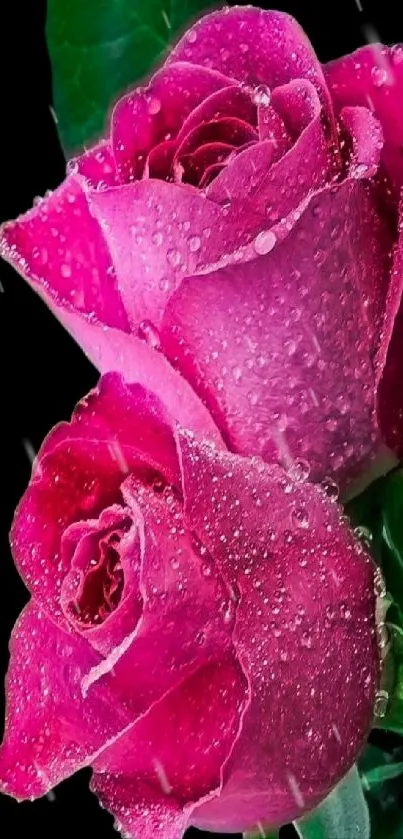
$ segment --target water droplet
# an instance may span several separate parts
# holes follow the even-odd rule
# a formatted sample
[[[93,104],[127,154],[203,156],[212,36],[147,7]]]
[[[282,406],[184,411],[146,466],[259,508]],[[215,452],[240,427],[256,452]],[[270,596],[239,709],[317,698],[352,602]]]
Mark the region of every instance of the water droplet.
[[[261,231],[256,237],[254,242],[254,246],[256,251],[259,255],[265,255],[272,250],[276,243],[276,237],[274,233],[270,230],[266,231]]]
[[[371,69],[371,78],[374,86],[378,88],[383,86],[387,81],[388,75],[386,69],[376,65]]]
[[[186,38],[189,43],[195,43],[197,39],[197,33],[195,29],[191,29],[187,34]]]
[[[393,64],[397,65],[403,62],[403,46],[399,44],[397,44],[392,46],[390,52]]]
[[[328,497],[332,500],[337,500],[339,496],[339,488],[336,482],[329,476],[325,476],[321,484],[322,487]]]
[[[71,276],[72,272],[71,266],[65,263],[63,263],[60,268],[60,272],[63,278],[68,278]]]
[[[252,95],[252,99],[255,105],[258,106],[269,107],[271,99],[271,94],[270,89],[267,85],[261,84],[254,88]]]
[[[308,649],[312,649],[312,638],[311,634],[307,631],[306,631],[302,633],[300,640],[302,646]]]
[[[150,96],[148,100],[148,111],[150,115],[155,115],[159,113],[161,109],[161,101],[157,97],[151,96]]]
[[[377,596],[381,598],[386,598],[386,588],[384,579],[381,571],[378,567],[374,573],[374,591]]]
[[[166,258],[169,264],[173,267],[178,267],[181,261],[181,256],[178,250],[177,250],[173,248],[167,251],[167,253]]]
[[[152,241],[156,246],[160,246],[162,244],[163,240],[163,235],[161,231],[156,231],[152,236]]]
[[[195,639],[196,643],[200,646],[201,646],[205,643],[206,637],[205,633],[201,631],[200,631],[196,634]]]
[[[209,227],[207,227],[203,229],[203,235],[207,240],[211,235],[211,228]]]
[[[354,533],[357,538],[368,548],[371,544],[373,539],[373,535],[371,531],[367,527],[363,526],[358,526],[354,528]]]
[[[152,322],[148,320],[143,320],[140,324],[138,329],[139,337],[147,342],[152,348],[156,349],[160,349],[160,336],[159,332]]]
[[[173,570],[177,570],[178,569],[180,564],[179,559],[177,556],[172,556],[170,559],[170,564]]]
[[[224,215],[227,215],[231,207],[231,198],[227,198],[221,202],[220,203],[221,209]]]
[[[201,241],[199,236],[190,236],[188,240],[188,245],[191,252],[194,253],[198,251],[199,250],[201,245]]]
[[[384,690],[378,690],[375,696],[374,707],[374,717],[382,718],[386,715],[389,698],[388,692]]]
[[[308,462],[302,459],[296,459],[287,471],[291,479],[297,482],[303,482],[307,480],[310,474],[310,466]]]
[[[297,527],[304,529],[307,529],[309,526],[309,518],[307,510],[303,507],[299,507],[292,510],[291,516],[293,524]]]
[[[202,564],[201,569],[202,575],[207,578],[209,578],[212,574],[212,567],[211,563],[206,562]]]

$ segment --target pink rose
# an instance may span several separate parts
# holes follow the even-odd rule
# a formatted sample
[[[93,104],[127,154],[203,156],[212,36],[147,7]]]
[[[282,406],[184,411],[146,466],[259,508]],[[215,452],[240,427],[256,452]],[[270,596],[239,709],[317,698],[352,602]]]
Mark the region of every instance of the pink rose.
[[[116,368],[130,380],[146,379],[155,355],[171,390],[194,391],[203,399],[232,452],[258,455],[289,467],[298,458],[306,462],[315,481],[330,475],[343,487],[382,454],[383,444],[402,455],[403,391],[400,387],[403,325],[401,253],[396,207],[403,176],[402,141],[403,50],[373,45],[322,68],[298,23],[285,14],[249,8],[224,9],[204,17],[186,33],[148,84],[123,97],[113,110],[109,137],[71,163],[65,183],[25,216],[3,227],[2,252],[35,287],[102,373]]]
[[[235,831],[284,823],[317,804],[352,765],[371,725],[379,668],[375,615],[374,566],[341,517],[338,505],[315,486],[291,480],[279,466],[244,458],[198,439],[172,421],[156,396],[138,384],[126,385],[117,374],[108,374],[77,407],[71,422],[56,426],[43,445],[13,524],[12,543],[16,564],[32,595],[13,632],[7,688],[6,736],[0,751],[0,789],[20,799],[40,796],[84,765],[93,767],[92,787],[127,836],[154,839],[158,827],[164,839],[177,839],[189,823],[208,829]]]

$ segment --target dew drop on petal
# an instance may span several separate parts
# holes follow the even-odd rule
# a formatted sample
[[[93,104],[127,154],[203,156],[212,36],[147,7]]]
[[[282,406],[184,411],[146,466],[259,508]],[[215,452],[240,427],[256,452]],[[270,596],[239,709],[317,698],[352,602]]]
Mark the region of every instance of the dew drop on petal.
[[[371,69],[371,78],[374,86],[378,88],[383,86],[387,82],[388,76],[386,69],[376,65]]]
[[[401,44],[397,44],[393,46],[392,45],[390,52],[393,64],[397,65],[403,62],[403,47]]]
[[[199,250],[201,246],[201,242],[200,237],[196,236],[190,236],[188,240],[188,245],[191,252],[194,253],[198,251]]]
[[[276,243],[276,237],[274,233],[270,230],[266,231],[261,231],[256,237],[254,243],[254,247],[258,255],[265,255],[272,250]]]
[[[255,105],[258,106],[268,107],[270,103],[271,99],[271,94],[270,89],[267,85],[261,84],[254,88],[252,95],[252,98]]]
[[[308,462],[302,459],[298,459],[293,462],[288,471],[290,478],[298,482],[303,482],[307,480],[310,474],[310,466]]]
[[[156,349],[160,349],[160,335],[158,330],[151,321],[147,320],[142,320],[139,325],[138,332],[140,338],[148,343],[152,348]]]
[[[154,96],[150,96],[148,100],[148,111],[150,115],[155,115],[159,113],[161,109],[161,100]]]
[[[380,718],[384,717],[386,714],[389,698],[388,692],[384,690],[378,690],[375,697],[374,706],[374,717]]]
[[[181,257],[179,251],[173,248],[167,251],[166,258],[169,264],[173,267],[178,267],[181,261]]]
[[[337,500],[339,496],[339,491],[340,493],[339,487],[335,481],[329,476],[325,476],[321,484],[322,487],[329,499],[333,500]]]
[[[307,529],[309,526],[309,518],[308,513],[305,507],[299,507],[292,510],[291,516],[293,524],[297,527],[303,529]]]

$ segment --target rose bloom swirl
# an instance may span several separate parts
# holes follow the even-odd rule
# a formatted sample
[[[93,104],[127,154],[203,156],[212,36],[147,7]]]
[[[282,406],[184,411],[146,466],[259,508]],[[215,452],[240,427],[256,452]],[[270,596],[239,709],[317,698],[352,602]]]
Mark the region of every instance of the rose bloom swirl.
[[[355,538],[336,501],[315,484],[291,479],[281,466],[229,453],[214,437],[209,416],[200,402],[199,425],[206,424],[201,438],[173,421],[156,395],[138,384],[126,384],[117,373],[109,373],[77,407],[71,422],[55,427],[38,454],[29,486],[18,508],[12,530],[12,546],[16,565],[32,596],[12,634],[5,736],[0,752],[0,790],[20,799],[40,797],[79,768],[93,767],[92,789],[115,816],[119,830],[132,839],[179,839],[188,825],[225,832],[267,828],[287,822],[315,806],[347,772],[363,746],[373,720],[380,680],[380,655],[376,622],[377,586],[373,562]]]

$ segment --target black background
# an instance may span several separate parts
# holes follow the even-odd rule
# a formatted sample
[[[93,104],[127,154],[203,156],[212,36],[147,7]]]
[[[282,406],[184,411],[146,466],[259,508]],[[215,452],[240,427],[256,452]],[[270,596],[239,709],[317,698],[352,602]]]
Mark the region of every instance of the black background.
[[[68,418],[76,401],[96,382],[96,372],[39,299],[7,265],[0,264],[0,280],[4,292],[0,296],[0,385],[1,449],[0,472],[1,487],[0,576],[0,681],[6,670],[8,658],[8,638],[15,619],[28,597],[14,568],[8,545],[8,532],[14,508],[28,481],[30,472],[29,451],[38,449],[44,436],[55,422]],[[3,0],[0,18],[0,220],[13,217],[31,207],[33,198],[56,186],[64,176],[64,160],[49,107],[51,103],[51,76],[44,35],[46,4],[41,0]],[[275,6],[294,15],[306,30],[321,60],[325,61],[353,50],[368,40],[370,28],[386,43],[403,40],[403,24],[399,19],[399,5],[396,1],[338,0],[332,3],[295,0],[291,2],[276,2]],[[54,800],[45,799],[34,803],[19,804],[0,796],[0,833],[20,837],[32,832],[43,839],[54,839],[62,831],[79,839],[113,839],[112,818],[100,809],[95,798],[87,789],[89,772],[83,772],[57,788]],[[0,691],[0,721],[3,717],[3,695]]]

